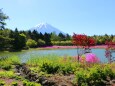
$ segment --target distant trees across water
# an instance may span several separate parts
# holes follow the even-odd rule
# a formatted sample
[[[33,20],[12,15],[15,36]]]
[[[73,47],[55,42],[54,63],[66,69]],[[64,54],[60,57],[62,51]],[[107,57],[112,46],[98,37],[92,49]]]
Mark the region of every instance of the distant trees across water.
[[[46,34],[38,33],[38,32],[34,30],[33,32],[29,31],[18,31],[17,27],[14,31],[9,29],[0,29],[0,50],[9,50],[13,51],[17,50],[28,49],[30,46],[30,48],[41,47],[56,45],[63,46],[69,46],[73,45],[72,42],[72,36],[71,36],[67,34],[66,35],[61,33],[57,35],[54,33],[44,33]],[[104,34],[106,35],[95,35],[90,37],[93,37],[96,41],[96,45],[104,45],[107,40],[110,41],[108,40],[113,40],[111,41],[115,42],[115,35],[110,35]]]

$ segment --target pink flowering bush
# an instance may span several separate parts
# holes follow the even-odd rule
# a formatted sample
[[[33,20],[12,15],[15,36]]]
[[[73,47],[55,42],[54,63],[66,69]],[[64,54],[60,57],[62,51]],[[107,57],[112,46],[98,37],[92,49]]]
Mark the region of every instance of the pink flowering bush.
[[[91,53],[87,53],[83,55],[80,57],[80,62],[85,63],[83,62],[92,63],[97,63],[101,61],[99,59],[95,54]]]

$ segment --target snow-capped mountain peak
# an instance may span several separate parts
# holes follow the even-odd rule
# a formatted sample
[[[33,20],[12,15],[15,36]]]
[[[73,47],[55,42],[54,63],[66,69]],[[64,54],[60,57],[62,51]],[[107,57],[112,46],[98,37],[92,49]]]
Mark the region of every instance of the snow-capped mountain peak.
[[[40,23],[34,27],[39,27],[40,28],[44,26],[46,27],[47,25],[47,23]]]
[[[60,32],[64,34],[65,34],[65,33],[56,28],[51,25],[47,23],[41,23],[39,24],[34,27],[30,29],[31,31],[35,30],[40,33],[40,31],[43,35],[46,31],[46,33],[50,33],[55,32],[57,34],[61,33]]]

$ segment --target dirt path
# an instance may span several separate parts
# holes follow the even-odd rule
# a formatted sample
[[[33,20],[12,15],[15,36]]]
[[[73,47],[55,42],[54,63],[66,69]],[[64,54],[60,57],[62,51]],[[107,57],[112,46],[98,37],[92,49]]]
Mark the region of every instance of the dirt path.
[[[65,75],[66,76],[62,75],[63,76],[59,75],[53,75],[53,76],[48,78],[48,80],[54,81],[56,84],[56,86],[73,86],[74,75],[67,75],[69,76]]]

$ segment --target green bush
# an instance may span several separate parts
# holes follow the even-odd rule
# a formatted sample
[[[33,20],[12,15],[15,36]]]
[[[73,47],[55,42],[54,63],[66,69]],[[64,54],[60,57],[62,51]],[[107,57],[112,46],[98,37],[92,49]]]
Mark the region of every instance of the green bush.
[[[41,71],[46,72],[49,74],[53,74],[57,73],[68,74],[74,73],[74,71],[75,67],[73,66],[70,65],[72,64],[64,64],[64,65],[60,63],[55,63],[51,62],[53,63],[46,63],[48,62],[44,63],[43,64],[41,67]]]
[[[20,59],[18,57],[14,56],[6,58],[0,60],[0,68],[7,70],[10,70],[12,67],[12,65],[19,64],[20,64]]]
[[[12,82],[12,86],[18,86],[18,83],[16,82]]]
[[[74,70],[78,67],[76,65],[78,64],[75,63],[68,63],[62,64],[61,62],[59,72],[61,72],[63,74],[72,74],[76,71]]]
[[[15,78],[16,76],[13,71],[0,71],[0,78]]]
[[[97,66],[93,66],[92,68],[87,68],[85,69],[81,68],[75,72],[76,79],[78,86],[81,86],[83,83],[88,85],[89,86],[105,86],[104,80],[105,81],[106,81],[108,76],[109,77],[112,79],[115,77],[115,73],[113,72],[109,66],[102,67],[98,65],[95,65]]]
[[[0,81],[0,86],[4,86],[5,84],[5,82],[1,80]]]
[[[49,74],[54,74],[54,73],[58,72],[58,71],[60,67],[58,64],[55,64],[51,62],[50,63],[48,62],[44,63],[43,63],[41,67],[41,71],[46,72]]]
[[[40,70],[49,74],[59,73],[66,74],[74,73],[75,70],[78,64],[76,63],[78,62],[72,62],[72,61],[71,57],[66,57],[65,59],[61,57],[51,56],[45,56],[47,57],[42,57],[41,59],[40,56],[38,60],[38,58],[33,59],[35,58],[30,59],[28,62],[28,64],[34,67],[38,67],[36,68],[39,69],[39,72]]]
[[[5,66],[4,64],[1,68],[5,70],[9,70],[13,67],[11,65],[7,64]]]
[[[30,47],[31,48],[33,48],[37,46],[37,42],[35,40],[29,39],[28,39],[26,43],[26,45]]]
[[[65,58],[53,55],[47,55],[49,56],[39,57],[34,58],[36,57],[32,57],[32,58],[28,60],[27,64],[33,68],[36,69],[33,71],[39,70],[37,71],[42,71],[47,73],[50,74],[58,73],[67,74],[74,73],[77,67],[78,67],[78,63],[74,61],[73,60],[71,57],[67,57]],[[36,68],[37,66],[37,70]]]
[[[34,82],[30,82],[25,80],[23,82],[23,86],[42,86],[39,84]]]

